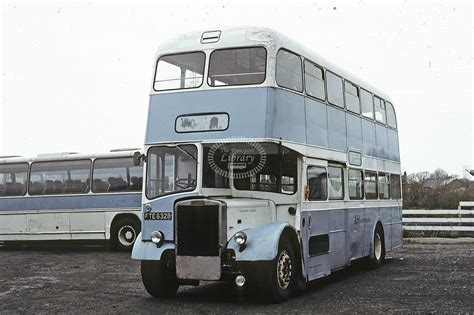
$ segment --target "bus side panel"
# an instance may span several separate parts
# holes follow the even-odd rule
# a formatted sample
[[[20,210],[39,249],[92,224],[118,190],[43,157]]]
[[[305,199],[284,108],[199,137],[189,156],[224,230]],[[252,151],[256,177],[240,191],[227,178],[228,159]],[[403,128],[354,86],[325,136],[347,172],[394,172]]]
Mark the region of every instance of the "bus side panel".
[[[384,230],[385,248],[386,250],[390,250],[392,247],[392,207],[381,207],[380,210],[380,217],[381,215]]]
[[[28,223],[28,218],[26,215],[22,214],[10,214],[6,215],[2,215],[1,219],[0,220],[0,235],[2,235],[20,232],[20,233],[24,233],[27,231]],[[0,237],[1,240],[4,237]]]
[[[402,207],[398,206],[392,208],[392,216],[393,220],[392,229],[392,248],[394,248],[402,245],[403,232],[402,231],[402,216],[401,218]]]
[[[71,222],[71,234],[96,233],[100,233],[104,235],[103,238],[105,238],[105,212],[94,212],[90,211],[92,212],[88,212],[72,213],[70,214]],[[82,235],[78,237],[83,237]]]
[[[303,96],[280,89],[269,89],[267,114],[266,137],[278,139],[280,138],[301,143],[306,143],[305,102]]]
[[[303,211],[301,214],[301,222],[304,221],[305,225],[301,223],[302,229],[301,228],[302,239],[303,255],[305,262],[306,273],[309,281],[325,276],[330,275],[331,265],[331,259],[330,252],[323,252],[323,251],[311,254],[310,247],[311,238],[315,238],[329,235],[330,221],[330,211],[324,210],[319,210],[317,211]]]
[[[347,233],[348,233],[349,251],[349,260],[357,259],[364,255],[364,243],[365,225],[364,221],[365,215],[365,208],[352,208],[347,210],[348,212],[348,223],[349,227]]]
[[[331,269],[335,269],[340,268],[346,265],[348,261],[347,259],[348,253],[347,255],[346,236],[347,230],[346,225],[348,212],[347,209],[340,209],[336,210],[330,210],[330,225],[329,240],[331,263]]]
[[[366,208],[365,209],[366,217],[368,218],[368,222],[365,223],[365,228],[364,249],[364,256],[369,256],[370,254],[372,244],[374,236],[374,231],[376,222],[375,220],[380,217],[380,211],[378,207],[368,207]]]
[[[327,110],[327,106],[317,101],[313,100],[309,98],[305,98],[306,122],[306,133],[307,143],[311,145],[315,145],[321,147],[328,147],[328,139]]]

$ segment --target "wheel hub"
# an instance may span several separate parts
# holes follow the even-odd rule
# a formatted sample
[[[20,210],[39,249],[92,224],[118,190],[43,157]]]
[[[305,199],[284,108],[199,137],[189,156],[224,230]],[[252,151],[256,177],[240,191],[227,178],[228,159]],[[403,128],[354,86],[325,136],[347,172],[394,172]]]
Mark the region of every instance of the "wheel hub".
[[[121,244],[125,246],[129,246],[132,245],[135,240],[136,236],[135,230],[131,226],[127,225],[122,227],[121,227],[118,232],[118,239]]]
[[[290,285],[292,274],[292,268],[293,270],[292,262],[291,258],[286,250],[283,250],[280,254],[277,263],[277,273],[278,283],[281,289],[286,289]]]
[[[374,247],[375,245],[374,252],[375,258],[378,260],[380,260],[382,253],[382,243],[380,235],[377,233],[376,232],[375,242]]]

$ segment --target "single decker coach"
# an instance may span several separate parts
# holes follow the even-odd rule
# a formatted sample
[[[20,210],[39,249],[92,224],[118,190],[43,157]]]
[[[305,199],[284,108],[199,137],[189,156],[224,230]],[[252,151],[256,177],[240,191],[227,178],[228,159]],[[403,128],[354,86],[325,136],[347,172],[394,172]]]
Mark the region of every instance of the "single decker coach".
[[[113,247],[120,250],[130,250],[141,229],[140,215],[143,174],[143,165],[134,165],[133,150],[114,150],[109,153],[91,155],[74,153],[42,154],[34,158],[14,157],[0,157],[0,241],[8,244],[14,242],[33,242],[41,244],[47,241],[58,241],[73,240],[77,241],[110,240]]]

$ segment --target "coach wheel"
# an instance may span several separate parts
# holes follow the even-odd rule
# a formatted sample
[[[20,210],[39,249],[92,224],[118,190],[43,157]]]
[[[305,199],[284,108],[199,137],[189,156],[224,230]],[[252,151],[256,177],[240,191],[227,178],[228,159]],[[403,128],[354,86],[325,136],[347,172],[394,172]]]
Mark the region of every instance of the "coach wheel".
[[[130,218],[124,218],[120,219],[114,224],[112,234],[113,244],[116,249],[126,251],[131,250],[136,239],[140,231],[140,225],[137,221]]]
[[[151,296],[159,298],[167,297],[171,297],[175,295],[179,287],[178,281],[175,272],[175,268],[169,268],[167,262],[166,263],[167,258],[163,256],[161,261],[151,261],[145,260],[141,261],[141,269],[142,281],[146,290]]]
[[[260,285],[260,291],[261,297],[265,302],[280,303],[287,300],[292,294],[296,285],[297,271],[295,255],[293,247],[287,237],[281,236],[279,244],[277,256],[272,262],[270,268],[267,268],[261,273],[259,281]]]
[[[379,225],[377,225],[376,229],[374,232],[373,247],[372,252],[372,256],[370,259],[370,267],[375,269],[376,268],[380,267],[383,263],[385,259],[385,248],[384,239],[383,228]]]

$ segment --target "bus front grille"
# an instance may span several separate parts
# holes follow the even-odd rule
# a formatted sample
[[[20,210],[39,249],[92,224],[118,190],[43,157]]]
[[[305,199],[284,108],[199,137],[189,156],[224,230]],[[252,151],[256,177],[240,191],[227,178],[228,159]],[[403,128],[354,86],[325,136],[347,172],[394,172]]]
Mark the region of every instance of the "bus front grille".
[[[219,204],[206,204],[195,202],[195,204],[180,204],[176,206],[176,217],[177,221],[176,226],[177,255],[184,256],[220,256],[219,208]]]

